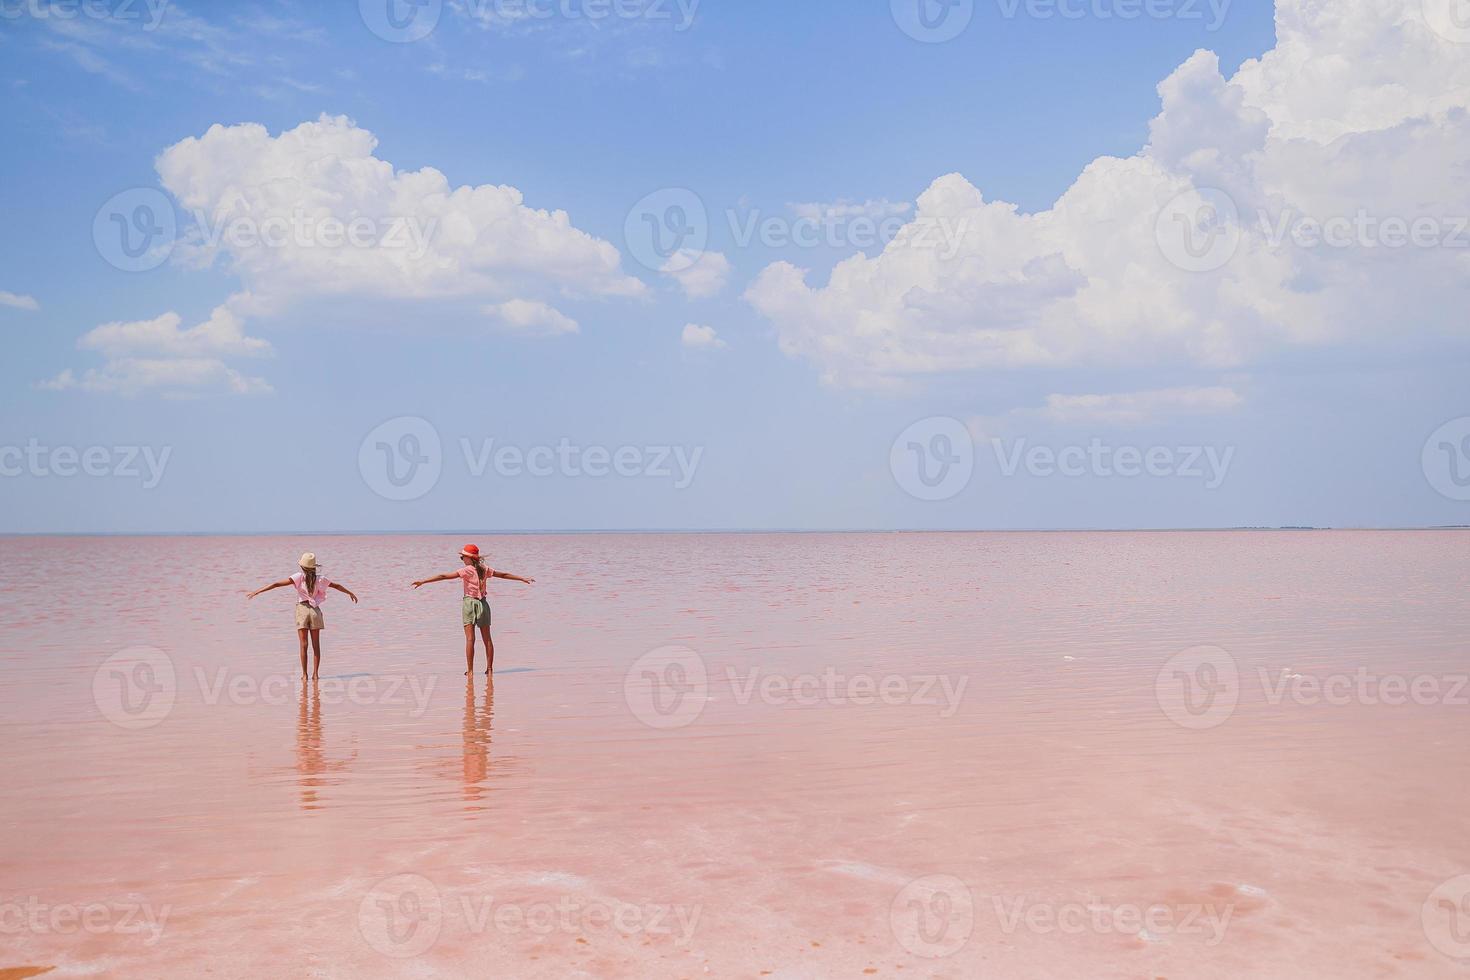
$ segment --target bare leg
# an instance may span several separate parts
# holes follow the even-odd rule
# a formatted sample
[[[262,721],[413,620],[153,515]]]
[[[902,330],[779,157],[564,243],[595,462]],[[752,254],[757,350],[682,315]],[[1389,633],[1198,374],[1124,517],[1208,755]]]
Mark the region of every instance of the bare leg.
[[[473,625],[465,625],[464,628],[466,645],[465,648],[467,668],[465,673],[468,677],[474,670],[475,649],[474,629]]]
[[[299,641],[301,674],[302,672],[302,679],[306,680],[308,675],[307,664],[307,655],[308,629],[297,629]]]
[[[313,681],[318,678],[321,656],[320,635],[321,629],[311,629],[310,636],[314,656],[312,674]],[[304,649],[303,651],[303,666],[304,664]]]
[[[494,646],[489,626],[481,626],[480,630],[487,653],[486,658],[487,665],[485,673],[488,675],[492,674],[494,658]]]

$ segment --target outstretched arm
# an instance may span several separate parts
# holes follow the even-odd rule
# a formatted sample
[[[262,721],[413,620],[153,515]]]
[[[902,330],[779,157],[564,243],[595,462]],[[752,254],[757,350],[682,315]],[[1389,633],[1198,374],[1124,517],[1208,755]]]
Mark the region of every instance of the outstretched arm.
[[[493,577],[522,582],[525,584],[532,584],[535,580],[532,578],[527,578],[507,572],[499,571],[493,572]]]
[[[330,588],[346,594],[354,604],[358,602],[358,598],[351,590],[336,582],[329,583]]]
[[[454,580],[459,578],[459,574],[455,572],[438,575],[427,579],[415,581],[412,588],[417,589],[424,585],[444,581]]]
[[[247,599],[252,599],[259,594],[279,588],[290,586],[293,582],[289,578],[271,584],[249,593],[247,593]]]

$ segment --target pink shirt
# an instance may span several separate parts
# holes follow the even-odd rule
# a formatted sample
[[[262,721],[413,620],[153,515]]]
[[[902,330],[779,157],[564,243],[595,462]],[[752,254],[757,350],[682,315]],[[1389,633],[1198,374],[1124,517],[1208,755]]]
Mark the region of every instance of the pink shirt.
[[[478,571],[474,566],[465,565],[458,570],[457,574],[463,581],[465,597],[485,600],[489,581],[494,574],[493,570],[486,566],[486,579],[483,587],[480,581]]]
[[[299,572],[289,577],[298,594],[299,601],[318,609],[326,597],[327,590],[331,583],[326,577],[319,573],[316,578],[314,593],[309,594],[305,586],[306,576],[304,572]]]

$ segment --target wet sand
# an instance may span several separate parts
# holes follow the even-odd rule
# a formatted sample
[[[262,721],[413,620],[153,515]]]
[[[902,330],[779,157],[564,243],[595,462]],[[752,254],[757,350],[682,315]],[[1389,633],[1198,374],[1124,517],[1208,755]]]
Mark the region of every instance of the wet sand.
[[[496,676],[465,679],[456,586],[409,587],[412,579],[455,568],[460,537],[0,539],[5,806],[0,882],[1,968],[54,964],[58,976],[306,976],[568,976],[1427,977],[1464,975],[1470,946],[1470,714],[1470,588],[1466,533],[609,535],[481,537],[493,565],[538,578],[538,585],[495,584]],[[280,590],[247,603],[242,592],[284,575],[307,547],[364,601],[329,600],[321,682],[298,681],[290,595]]]

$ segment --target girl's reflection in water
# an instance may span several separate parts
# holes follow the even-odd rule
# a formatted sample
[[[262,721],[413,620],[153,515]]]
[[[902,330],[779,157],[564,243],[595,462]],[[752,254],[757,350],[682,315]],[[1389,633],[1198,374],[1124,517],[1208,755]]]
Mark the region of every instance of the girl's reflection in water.
[[[296,767],[301,796],[300,805],[303,810],[321,810],[324,805],[318,793],[320,788],[333,782],[329,774],[345,771],[356,757],[356,750],[349,759],[334,761],[326,759],[319,682],[302,682],[299,699],[296,752],[297,758]]]
[[[467,804],[479,804],[485,792],[484,784],[489,772],[489,755],[494,695],[494,678],[487,677],[483,700],[477,703],[474,677],[467,679],[463,723],[463,794]],[[483,806],[471,805],[466,810],[480,810]]]

